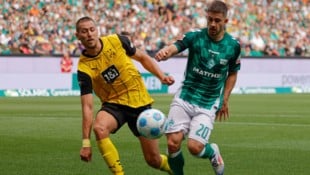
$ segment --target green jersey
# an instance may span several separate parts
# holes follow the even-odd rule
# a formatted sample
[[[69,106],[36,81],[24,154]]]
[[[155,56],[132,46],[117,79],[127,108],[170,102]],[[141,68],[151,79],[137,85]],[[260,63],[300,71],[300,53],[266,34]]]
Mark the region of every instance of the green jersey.
[[[205,28],[200,30],[189,32],[185,34],[183,39],[174,43],[178,49],[178,53],[188,49],[189,54],[184,78],[180,92],[180,98],[192,104],[208,109],[215,105],[215,107],[220,108],[222,104],[226,79],[229,72],[235,72],[240,70],[240,53],[241,51],[239,42],[229,34],[225,32],[223,39],[217,42],[213,41],[208,35],[207,28]]]

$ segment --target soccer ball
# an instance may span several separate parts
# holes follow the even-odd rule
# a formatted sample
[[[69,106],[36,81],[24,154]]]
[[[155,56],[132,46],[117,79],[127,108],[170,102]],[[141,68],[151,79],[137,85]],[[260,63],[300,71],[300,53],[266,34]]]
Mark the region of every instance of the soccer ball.
[[[156,109],[148,109],[140,113],[140,114],[137,120],[137,128],[139,133],[143,136],[150,139],[155,139],[159,138],[164,134],[164,130],[166,121],[166,117],[160,110]]]

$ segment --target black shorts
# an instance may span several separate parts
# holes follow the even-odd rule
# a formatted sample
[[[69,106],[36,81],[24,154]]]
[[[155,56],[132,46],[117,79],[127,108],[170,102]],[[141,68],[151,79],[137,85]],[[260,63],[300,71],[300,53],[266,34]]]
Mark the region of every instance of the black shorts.
[[[118,126],[116,130],[111,133],[116,133],[127,121],[128,126],[133,134],[138,137],[140,135],[137,129],[136,124],[137,119],[140,113],[145,110],[151,108],[151,106],[150,104],[142,107],[136,108],[134,108],[127,106],[117,104],[109,103],[103,103],[101,108],[100,111],[105,111],[109,113],[117,120],[118,124]]]

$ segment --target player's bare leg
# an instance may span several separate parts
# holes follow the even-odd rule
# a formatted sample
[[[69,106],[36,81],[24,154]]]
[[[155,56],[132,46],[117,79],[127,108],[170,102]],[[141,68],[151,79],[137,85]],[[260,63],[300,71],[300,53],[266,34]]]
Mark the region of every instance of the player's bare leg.
[[[117,127],[117,122],[115,118],[110,114],[104,111],[100,111],[97,115],[97,116],[94,122],[94,131],[96,136],[97,144],[99,151],[100,151],[103,158],[111,171],[114,175],[124,175],[124,171],[122,166],[120,162],[119,154],[117,149],[112,142],[109,137],[110,133]]]
[[[184,175],[183,169],[184,165],[184,158],[181,149],[181,144],[184,136],[182,132],[178,132],[174,133],[170,133],[166,134],[167,138],[168,146],[168,151],[169,155],[168,156],[168,160],[170,167],[173,172],[174,175]]]
[[[188,143],[188,148],[191,154],[201,158],[209,159],[211,163],[213,169],[216,175],[223,175],[224,173],[224,162],[221,155],[218,147],[217,144],[213,143],[210,144],[208,143],[205,145],[200,142],[197,141],[189,138]]]
[[[144,158],[148,165],[156,169],[158,169],[162,171],[166,171],[168,174],[173,175],[169,165],[168,163],[167,156],[162,154],[160,154],[158,139],[148,139],[144,137],[140,136],[139,138]]]

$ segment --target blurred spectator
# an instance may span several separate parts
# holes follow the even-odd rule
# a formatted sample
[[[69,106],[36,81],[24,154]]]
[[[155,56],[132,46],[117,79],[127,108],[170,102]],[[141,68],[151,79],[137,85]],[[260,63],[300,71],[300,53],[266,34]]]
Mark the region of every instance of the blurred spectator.
[[[255,50],[263,50],[265,47],[265,40],[264,42],[263,37],[258,33],[260,32],[255,32],[253,36],[251,38],[250,43]]]
[[[266,45],[264,49],[264,50],[263,54],[269,56],[280,56],[279,52],[275,49],[274,50],[273,46]]]
[[[241,49],[241,56],[252,56],[251,51],[252,51],[251,46],[252,45],[247,44],[246,46]]]
[[[61,70],[62,73],[70,73],[72,71],[73,61],[69,53],[70,52],[64,52],[60,62]]]
[[[131,35],[132,40],[135,46],[148,52],[159,49],[165,45],[171,43],[178,38],[181,33],[206,26],[205,11],[208,0],[104,0],[70,0],[66,1],[58,0],[46,0],[48,1],[36,0],[23,1],[15,0],[7,0],[0,4],[0,44],[1,54],[16,54],[16,46],[19,46],[20,54],[29,54],[58,55],[63,53],[63,48],[68,48],[71,55],[79,55],[83,48],[79,43],[75,36],[75,21],[82,16],[90,16],[97,20],[100,27],[100,33],[103,35],[124,31],[128,31]],[[296,0],[292,1],[278,0],[225,0],[230,6],[230,19],[227,25],[227,31],[240,40],[244,54],[249,55],[262,56],[266,55],[281,56],[310,56],[310,0]],[[38,43],[37,38],[48,41],[50,45]]]
[[[157,43],[151,43],[146,49],[146,51],[148,54],[149,55],[152,57],[156,56],[155,55],[159,50],[156,44]]]
[[[8,45],[10,50],[10,54],[17,55],[21,53],[17,44],[17,42],[9,42]]]
[[[171,0],[167,0],[169,1],[167,2],[165,7],[168,20],[168,21],[172,21],[172,20],[175,16],[175,8],[176,4]]]
[[[33,52],[26,43],[23,43],[19,45],[20,54],[21,53],[26,55],[33,54]]]
[[[295,47],[294,55],[295,54],[297,56],[304,56],[305,50],[304,43],[303,45],[303,40],[299,40],[301,41],[298,41]]]
[[[4,45],[0,44],[0,54],[5,55],[10,55],[11,53],[9,48]]]
[[[34,50],[34,54],[41,55],[52,55],[53,51],[53,49],[51,45],[48,41],[44,40],[40,41],[38,41],[35,43]]]

